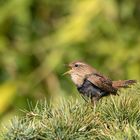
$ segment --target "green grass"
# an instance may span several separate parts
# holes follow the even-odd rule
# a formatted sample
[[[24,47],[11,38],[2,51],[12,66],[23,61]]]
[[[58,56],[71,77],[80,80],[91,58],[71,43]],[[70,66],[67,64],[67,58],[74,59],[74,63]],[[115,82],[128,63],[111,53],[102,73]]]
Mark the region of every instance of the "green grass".
[[[3,135],[4,140],[94,140],[92,139],[101,140],[136,140],[140,139],[140,99],[139,101],[140,93],[140,86],[139,84],[131,88],[119,91],[120,96],[112,96],[103,98],[98,104],[96,108],[89,103],[85,102],[80,98],[76,98],[78,99],[72,98],[62,99],[59,104],[52,104],[48,105],[46,101],[39,101],[34,108],[24,114],[26,115],[21,118],[16,117],[12,120],[10,126],[6,127],[6,131]]]

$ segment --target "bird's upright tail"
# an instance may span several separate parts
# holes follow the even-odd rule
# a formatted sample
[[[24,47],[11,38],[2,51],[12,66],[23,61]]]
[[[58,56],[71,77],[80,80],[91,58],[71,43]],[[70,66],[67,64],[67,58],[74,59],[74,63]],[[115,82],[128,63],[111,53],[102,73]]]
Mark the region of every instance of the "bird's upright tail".
[[[122,88],[128,88],[129,86],[134,84],[138,82],[135,80],[120,80],[118,81],[113,81],[112,86],[117,89]]]

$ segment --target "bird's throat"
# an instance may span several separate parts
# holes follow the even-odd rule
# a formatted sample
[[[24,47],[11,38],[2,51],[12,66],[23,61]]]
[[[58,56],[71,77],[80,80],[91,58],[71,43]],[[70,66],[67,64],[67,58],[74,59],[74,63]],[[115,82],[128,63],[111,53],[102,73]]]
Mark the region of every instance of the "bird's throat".
[[[85,79],[81,76],[77,74],[71,74],[71,78],[75,85],[77,86],[81,86],[83,84],[84,80]]]

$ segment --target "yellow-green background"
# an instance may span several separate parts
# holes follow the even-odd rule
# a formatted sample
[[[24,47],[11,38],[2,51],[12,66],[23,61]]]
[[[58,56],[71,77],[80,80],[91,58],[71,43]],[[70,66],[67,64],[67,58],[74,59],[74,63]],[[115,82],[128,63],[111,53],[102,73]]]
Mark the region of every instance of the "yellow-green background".
[[[57,98],[58,96],[78,94],[70,79],[61,75],[66,71],[64,64],[75,60],[83,60],[89,63],[113,79],[140,79],[140,4],[139,0],[0,0],[0,122],[4,123],[15,115],[21,114],[22,110],[28,108],[28,102],[33,103],[34,104],[37,100],[47,98],[49,102],[50,97]]]

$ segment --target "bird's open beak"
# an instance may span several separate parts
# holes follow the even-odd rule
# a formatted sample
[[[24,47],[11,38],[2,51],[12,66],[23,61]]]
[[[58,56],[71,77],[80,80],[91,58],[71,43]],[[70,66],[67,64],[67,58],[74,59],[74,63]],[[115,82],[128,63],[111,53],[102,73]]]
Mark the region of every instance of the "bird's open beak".
[[[68,67],[70,70],[66,71],[63,75],[66,75],[71,73],[71,68],[70,65],[66,64],[65,63],[65,67]]]
[[[67,71],[62,75],[66,75],[71,73],[71,70]]]

